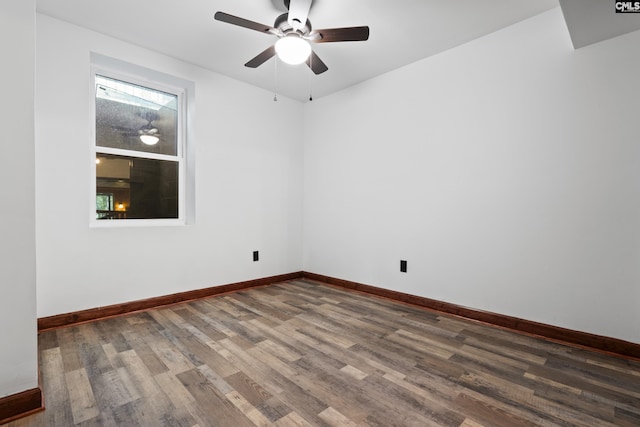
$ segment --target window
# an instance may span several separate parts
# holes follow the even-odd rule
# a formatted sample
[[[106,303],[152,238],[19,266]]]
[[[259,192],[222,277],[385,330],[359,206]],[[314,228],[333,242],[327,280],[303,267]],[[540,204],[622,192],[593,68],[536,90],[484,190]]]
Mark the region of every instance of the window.
[[[183,125],[184,111],[183,90],[110,73],[94,70],[94,100],[95,138],[94,150],[95,158],[95,204],[92,208],[92,220],[94,224],[107,222],[148,224],[154,222],[163,224],[174,223],[184,223],[184,178],[185,174]]]

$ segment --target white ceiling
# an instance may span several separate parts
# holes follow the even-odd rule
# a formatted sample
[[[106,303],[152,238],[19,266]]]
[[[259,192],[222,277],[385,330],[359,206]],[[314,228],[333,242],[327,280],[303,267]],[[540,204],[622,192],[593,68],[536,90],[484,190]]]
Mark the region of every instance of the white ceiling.
[[[558,6],[559,0],[350,0],[314,0],[309,17],[313,27],[317,29],[367,25],[371,28],[369,41],[313,44],[313,48],[330,69],[317,77],[305,65],[289,66],[277,61],[277,93],[303,101],[307,100],[311,90],[315,99],[475,39]],[[162,53],[271,91],[276,89],[276,60],[271,59],[257,69],[245,68],[244,63],[275,42],[276,37],[214,20],[214,12],[221,11],[271,26],[277,16],[286,11],[282,0],[182,0],[37,0],[38,12]]]

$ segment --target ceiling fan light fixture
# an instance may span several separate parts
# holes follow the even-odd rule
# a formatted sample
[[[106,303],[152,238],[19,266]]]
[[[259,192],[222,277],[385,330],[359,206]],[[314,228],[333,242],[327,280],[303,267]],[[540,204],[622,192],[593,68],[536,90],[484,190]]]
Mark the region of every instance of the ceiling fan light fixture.
[[[149,145],[154,145],[158,143],[160,139],[156,136],[143,134],[144,135],[140,135],[140,139],[144,144]]]
[[[291,65],[296,65],[305,62],[311,53],[311,48],[308,42],[295,33],[281,38],[276,42],[275,47],[276,52],[279,58],[284,62]]]

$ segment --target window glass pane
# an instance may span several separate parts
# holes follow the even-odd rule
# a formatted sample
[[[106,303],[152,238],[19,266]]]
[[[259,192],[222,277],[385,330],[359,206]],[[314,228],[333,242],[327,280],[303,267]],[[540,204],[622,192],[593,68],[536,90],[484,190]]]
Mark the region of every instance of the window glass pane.
[[[178,100],[176,95],[101,76],[96,75],[96,145],[98,146],[172,155],[177,155],[177,127],[178,119],[177,110]]]
[[[178,218],[178,162],[111,155],[99,153],[96,159],[96,219],[141,219]]]
[[[107,219],[113,210],[114,212],[113,205],[113,193],[98,193],[96,196],[96,219]]]

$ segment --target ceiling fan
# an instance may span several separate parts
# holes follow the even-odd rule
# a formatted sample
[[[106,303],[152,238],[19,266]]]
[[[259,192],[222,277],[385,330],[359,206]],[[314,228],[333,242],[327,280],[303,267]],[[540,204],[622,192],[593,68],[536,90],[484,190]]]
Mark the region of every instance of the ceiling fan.
[[[159,131],[156,127],[151,124],[158,119],[158,115],[155,113],[149,113],[144,114],[144,118],[149,122],[147,124],[142,126],[138,131],[138,135],[141,141],[142,142],[147,145],[156,145],[159,141],[160,135]]]
[[[222,12],[216,12],[214,16],[216,20],[257,31],[263,33],[277,36],[278,40],[275,44],[269,47],[245,64],[248,68],[256,68],[277,54],[280,59],[291,64],[299,64],[303,62],[317,75],[329,70],[325,64],[311,48],[310,43],[323,43],[367,40],[369,36],[369,26],[349,27],[313,30],[308,16],[313,0],[283,0],[288,11],[276,18],[273,26],[262,24]]]
[[[158,129],[154,128],[149,126],[143,128],[138,131],[139,137],[142,142],[147,145],[156,145],[159,141],[160,135]]]
[[[154,112],[141,112],[140,117],[148,122],[142,126],[136,131],[128,127],[116,126],[111,126],[118,132],[125,136],[138,138],[143,143],[147,145],[154,145],[159,142],[161,135],[157,127],[153,125],[154,121],[158,120],[158,115]]]

